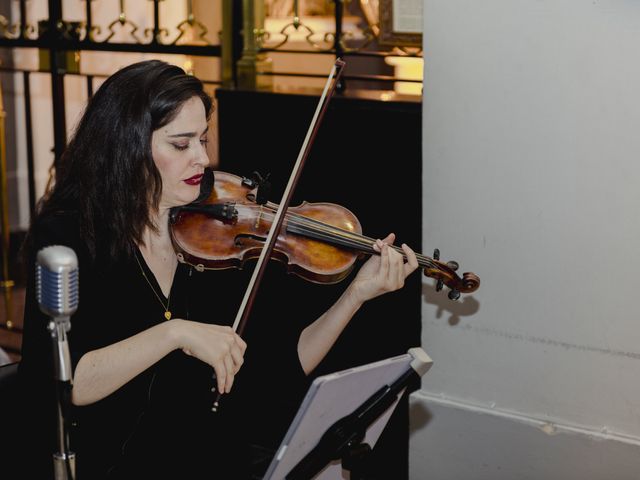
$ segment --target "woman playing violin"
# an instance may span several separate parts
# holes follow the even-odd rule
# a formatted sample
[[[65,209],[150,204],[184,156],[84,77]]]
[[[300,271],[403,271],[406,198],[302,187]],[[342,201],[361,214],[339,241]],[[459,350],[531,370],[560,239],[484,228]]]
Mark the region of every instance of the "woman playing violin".
[[[377,254],[370,257],[334,304],[318,317],[305,320],[305,312],[279,310],[279,317],[290,317],[287,328],[258,319],[267,333],[256,340],[275,346],[268,359],[252,359],[250,345],[230,327],[243,292],[245,273],[237,270],[200,272],[177,260],[171,239],[169,209],[191,203],[199,197],[205,168],[211,164],[206,152],[212,103],[199,80],[173,65],[152,59],[125,67],[106,80],[91,99],[57,168],[55,185],[42,199],[28,235],[28,271],[34,273],[36,252],[48,245],[66,245],[78,254],[80,299],[68,336],[73,368],[70,444],[77,457],[77,477],[87,479],[118,478],[245,478],[239,411],[241,396],[233,396],[253,362],[267,362],[272,390],[291,389],[304,394],[308,377],[327,354],[356,311],[369,299],[402,287],[407,276],[419,266],[413,251],[403,244],[404,256],[391,248],[395,235],[376,241]],[[48,318],[40,311],[35,296],[35,280],[31,274],[28,284],[21,375],[35,428],[29,435],[30,465],[41,469],[30,478],[51,478],[51,454],[56,450],[51,339],[46,327]],[[215,391],[228,397],[219,412],[211,412]],[[45,426],[51,435],[42,435]]]

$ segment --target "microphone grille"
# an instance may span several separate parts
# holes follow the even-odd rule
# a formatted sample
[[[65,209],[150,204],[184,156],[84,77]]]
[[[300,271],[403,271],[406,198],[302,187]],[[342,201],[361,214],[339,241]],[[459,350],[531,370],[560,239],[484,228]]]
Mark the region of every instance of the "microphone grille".
[[[75,252],[71,249],[64,246],[55,245],[44,248],[38,252],[36,266],[36,296],[41,309],[45,313],[52,316],[69,316],[76,311],[78,304],[79,291],[78,278],[78,262]]]

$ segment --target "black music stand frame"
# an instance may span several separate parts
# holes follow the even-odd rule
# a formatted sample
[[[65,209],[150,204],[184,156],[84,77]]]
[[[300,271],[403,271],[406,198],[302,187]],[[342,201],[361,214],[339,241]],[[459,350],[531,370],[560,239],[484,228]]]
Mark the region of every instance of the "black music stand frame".
[[[283,469],[288,464],[285,480],[309,480],[319,475],[329,463],[340,459],[342,469],[350,472],[350,480],[364,480],[364,469],[373,447],[367,439],[367,432],[372,426],[381,433],[406,387],[419,378],[430,368],[432,361],[421,348],[413,348],[405,355],[327,376],[330,380],[333,376],[343,383],[335,382],[338,389],[321,396],[318,392],[323,384],[328,386],[331,382],[322,382],[323,376],[315,380],[302,405],[266,475],[264,480],[274,480],[284,474]],[[362,391],[378,388],[363,401],[358,401],[355,408],[343,409],[342,405],[353,405],[346,396],[355,394],[344,387],[346,379],[351,385],[363,386]],[[336,409],[340,412],[337,420],[327,428],[314,429],[309,426],[321,425],[323,416]],[[313,401],[329,403],[321,409],[313,408]],[[285,463],[283,459],[287,454],[291,457]],[[304,445],[315,444],[310,450]]]

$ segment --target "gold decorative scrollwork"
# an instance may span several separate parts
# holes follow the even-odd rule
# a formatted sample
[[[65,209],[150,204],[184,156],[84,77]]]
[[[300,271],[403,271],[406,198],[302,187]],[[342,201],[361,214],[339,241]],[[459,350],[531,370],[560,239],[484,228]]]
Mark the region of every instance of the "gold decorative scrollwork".
[[[258,33],[258,40],[262,48],[266,48],[275,50],[283,48],[288,42],[293,41],[294,28],[297,33],[302,30],[306,33],[305,40],[314,50],[329,51],[334,47],[335,31],[321,32],[311,26],[316,24],[310,18],[326,18],[333,17],[335,8],[334,2],[323,0],[265,0],[267,18],[276,19],[288,17],[292,17],[292,21],[280,29],[277,33],[267,30],[262,30]],[[380,24],[380,0],[345,0],[340,7],[350,11],[351,28],[344,29],[339,40],[340,47],[343,52],[355,52],[367,50],[375,42],[380,40],[381,31]],[[420,46],[399,45],[392,47],[394,54],[402,56],[420,56],[422,52]],[[305,22],[300,19],[300,14],[305,15]]]
[[[17,39],[22,35],[23,38],[33,38],[36,32],[36,28],[30,24],[26,24],[22,32],[20,30],[22,26],[18,23],[14,24],[10,24],[8,20],[4,15],[0,15],[0,37],[10,39]]]
[[[311,27],[317,23],[315,19],[329,19],[335,16],[335,5],[331,2],[320,0],[265,0],[267,17],[275,19],[292,16],[292,21],[284,26],[276,33],[266,30],[259,33],[259,41],[262,48],[267,48],[275,50],[282,48],[289,42],[293,40],[294,33],[302,31],[306,43],[315,51],[330,52],[335,46],[336,31],[320,31]],[[339,41],[340,47],[344,52],[353,52],[363,50],[370,46],[376,39],[379,32],[377,16],[378,0],[359,0],[358,4],[360,21],[351,20],[352,25],[358,24],[355,28],[342,31]],[[303,22],[300,18],[301,12],[308,21]],[[353,14],[350,18],[354,18]]]
[[[307,35],[305,39],[311,46],[317,50],[322,51],[331,51],[335,43],[335,32],[321,32]],[[321,41],[328,46],[323,48],[323,47],[318,43]],[[320,35],[322,39],[316,40],[313,38],[317,36]]]
[[[108,25],[107,30],[110,32],[106,38],[101,41],[108,42],[117,32],[117,30],[113,28],[119,25],[118,29],[130,28],[129,35],[134,39],[136,43],[142,43],[140,39],[136,35],[136,33],[139,29],[138,25],[127,19],[124,6],[124,0],[119,0],[120,12],[118,18],[112,22]]]
[[[5,16],[1,15],[0,16],[0,30],[2,33],[2,37],[9,38],[13,38],[10,33],[9,28],[10,30],[10,26],[9,22]]]
[[[361,40],[357,38],[353,32],[348,31],[343,33],[340,42],[341,47],[344,52],[350,52],[361,51],[365,49],[375,41],[376,37],[372,30],[368,28],[360,33],[364,38]],[[350,43],[355,46],[348,47],[347,41],[352,42]],[[356,44],[357,40],[360,40],[360,43]]]
[[[163,44],[162,37],[169,38],[169,31],[165,28],[161,28],[156,31],[152,28],[148,28],[144,30],[144,37],[152,42],[154,39],[154,33],[155,35],[155,42]]]
[[[193,34],[191,41],[193,43],[207,45],[212,45],[206,37],[208,30],[205,25],[198,21],[193,14],[192,0],[188,0],[187,7],[187,18],[178,24],[176,27],[179,33],[172,43],[175,45],[184,37],[187,32],[192,32]]]
[[[298,17],[294,17],[294,21],[285,25],[280,31],[274,34],[263,29],[257,32],[257,41],[262,48],[277,49],[283,46],[289,42],[292,31],[306,33],[305,38],[306,40],[312,47],[322,51],[330,49],[333,44],[333,39],[329,47],[322,47],[312,40],[311,38],[318,34],[305,24],[301,22]],[[276,40],[277,43],[269,44],[269,41],[274,37],[281,40]]]

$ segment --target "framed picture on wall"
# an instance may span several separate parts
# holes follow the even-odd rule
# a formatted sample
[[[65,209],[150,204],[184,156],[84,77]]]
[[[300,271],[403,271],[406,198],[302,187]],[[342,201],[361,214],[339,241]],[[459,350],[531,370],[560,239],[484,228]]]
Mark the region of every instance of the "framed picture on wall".
[[[422,47],[422,28],[423,0],[379,0],[379,23],[380,27],[379,42],[383,45],[388,45],[414,47]]]

